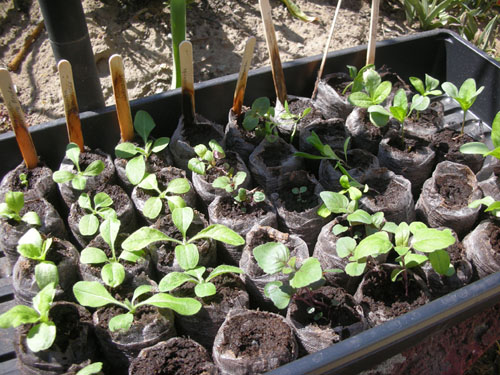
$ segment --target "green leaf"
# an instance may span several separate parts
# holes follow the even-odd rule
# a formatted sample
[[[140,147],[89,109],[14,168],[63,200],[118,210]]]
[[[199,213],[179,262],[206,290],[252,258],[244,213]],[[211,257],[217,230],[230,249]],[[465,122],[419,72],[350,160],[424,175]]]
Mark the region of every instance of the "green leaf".
[[[86,366],[77,372],[76,375],[95,375],[99,373],[102,369],[103,363],[101,362],[96,362]]]
[[[229,192],[232,192],[231,180],[226,176],[219,176],[221,177],[217,177],[213,182],[212,185],[214,188],[218,188],[223,189]],[[229,191],[228,189],[229,187]]]
[[[40,314],[40,318],[47,320],[49,311],[54,299],[56,290],[55,288],[55,284],[48,284],[33,298],[32,303],[34,309]]]
[[[57,171],[53,173],[53,180],[57,183],[65,183],[72,180],[76,177],[73,173],[69,171],[61,170],[62,171]]]
[[[125,170],[126,171],[126,175],[129,181],[133,185],[139,185],[144,178],[146,171],[146,163],[144,158],[142,155],[138,155],[127,162]]]
[[[122,284],[125,278],[125,270],[122,264],[117,262],[113,261],[106,264],[102,267],[101,273],[101,277],[105,284],[113,288],[118,286]]]
[[[40,317],[37,311],[30,307],[23,305],[16,305],[4,313],[0,315],[0,328],[6,329],[12,327],[14,328],[20,325],[25,324],[35,323],[39,321]]]
[[[411,268],[419,266],[424,263],[428,260],[428,257],[422,254],[421,254],[407,253],[404,258],[405,262],[405,267],[407,268]]]
[[[56,285],[59,283],[59,279],[58,270],[57,266],[52,262],[48,261],[43,261],[45,262],[41,262],[35,266],[35,279],[39,288],[42,289],[46,286],[53,283]]]
[[[218,241],[223,242],[230,245],[237,246],[244,245],[245,241],[241,236],[231,229],[223,225],[219,224],[214,224],[205,228],[199,232],[189,240],[190,243],[202,238],[209,238]]]
[[[48,321],[50,322],[43,322],[32,327],[29,331],[27,335],[26,342],[31,351],[36,352],[49,349],[55,341],[56,335],[56,328],[54,322]]]
[[[185,178],[175,178],[177,179],[172,179],[168,184],[166,191],[167,193],[176,194],[183,194],[187,193],[190,189],[189,181]]]
[[[5,196],[5,203],[7,203],[8,207],[12,210],[18,214],[24,206],[24,194],[21,192],[7,192]]]
[[[177,245],[175,249],[175,256],[178,263],[180,267],[184,270],[190,270],[194,268],[198,265],[199,257],[199,253],[196,245],[192,244],[185,245]]]
[[[264,288],[264,293],[267,297],[271,299],[275,306],[279,309],[284,309],[288,306],[291,299],[291,294],[294,291],[290,290],[288,294],[281,281],[274,281],[266,284]]]
[[[402,109],[404,112],[404,117],[406,117],[406,113],[408,105],[408,103],[405,91],[401,87],[396,93],[393,99],[393,107],[391,107],[391,113],[394,106],[397,109]]]
[[[128,313],[117,315],[110,319],[109,323],[108,324],[109,329],[111,332],[122,331],[128,331],[133,323],[134,317],[132,313],[128,312]]]
[[[87,181],[86,177],[79,175],[75,175],[73,179],[71,181],[72,188],[76,190],[84,190],[86,186]]]
[[[75,297],[79,304],[83,306],[96,308],[104,306],[108,304],[117,304],[122,305],[114,298],[113,298],[103,285],[96,281],[80,281],[75,283],[73,287],[73,292]]]
[[[91,211],[92,209],[92,203],[90,198],[88,194],[86,193],[81,193],[77,201],[79,206],[84,209]]]
[[[366,262],[351,262],[346,265],[345,270],[346,273],[351,276],[359,276],[363,274],[366,268]]]
[[[111,249],[114,249],[114,244],[119,233],[121,224],[119,220],[115,219],[108,219],[104,220],[100,227],[100,234],[104,241],[109,245]]]
[[[410,112],[414,110],[419,111],[423,111],[427,109],[430,103],[430,99],[426,96],[422,96],[417,94],[413,96],[412,101],[410,108]]]
[[[433,252],[429,253],[429,260],[434,270],[438,273],[442,275],[449,275],[450,264],[450,259],[449,255],[447,251],[440,249],[442,250],[437,250]]]
[[[396,233],[398,229],[398,225],[392,222],[386,222],[383,227],[382,230],[387,232],[395,234]]]
[[[432,252],[436,250],[445,249],[454,244],[456,240],[449,229],[441,230],[436,229],[432,228],[422,229],[415,232],[412,240],[413,248],[418,251],[426,253]]]
[[[96,176],[100,174],[104,169],[105,168],[105,164],[100,160],[95,160],[83,171],[83,175],[86,176]]]
[[[79,229],[81,235],[86,236],[90,236],[94,235],[97,231],[99,227],[99,222],[98,218],[94,215],[92,214],[88,214],[90,215],[84,215],[80,220],[78,225]]]
[[[317,17],[309,16],[301,10],[299,6],[291,0],[281,0],[287,7],[289,11],[293,16],[302,20],[303,21],[308,22],[312,22],[317,20],[318,18]]]
[[[389,81],[384,81],[376,88],[373,97],[373,104],[380,104],[387,98],[390,93],[392,89],[392,83]]]
[[[442,86],[443,91],[449,96],[453,98],[457,98],[459,94],[458,95],[458,90],[456,86],[452,83],[450,82],[443,82],[441,88]]]
[[[173,210],[172,215],[172,220],[174,224],[181,233],[184,239],[186,238],[186,234],[193,220],[194,216],[194,212],[192,208],[188,207],[182,208],[177,208]]]
[[[86,264],[100,264],[108,262],[108,258],[104,251],[98,248],[92,247],[88,247],[84,249],[83,249],[80,255],[80,262]]]
[[[346,211],[349,203],[349,199],[345,195],[338,193],[327,191],[320,192],[320,196],[324,203],[327,209],[332,212],[338,214],[347,212]]]
[[[269,109],[270,105],[270,100],[266,97],[260,97],[256,99],[255,99],[251,107],[252,110],[262,115],[266,113]]]
[[[161,151],[167,147],[170,141],[170,138],[166,137],[159,137],[161,138],[156,139],[153,144],[152,151],[153,153],[157,153]]]
[[[407,246],[410,236],[410,228],[408,224],[404,222],[403,222],[401,223],[400,223],[397,230],[395,234],[395,242],[396,246]]]
[[[416,90],[418,92],[424,96],[425,90],[424,84],[422,80],[416,77],[409,77],[409,80]]]
[[[298,289],[304,287],[308,286],[321,279],[322,275],[322,269],[319,260],[313,257],[306,259],[290,281],[290,285],[294,288]]]
[[[153,291],[153,287],[150,285],[139,285],[134,291],[132,299],[132,303],[133,303],[141,296],[145,294],[149,293]]]
[[[21,247],[22,251],[26,254],[21,253],[21,255],[31,259],[37,258],[41,256],[42,247],[43,243],[43,240],[39,232],[34,228],[30,228],[18,241],[18,252]]]
[[[405,271],[404,269],[396,268],[391,273],[391,280],[392,282],[396,282],[399,276],[400,275]]]
[[[336,224],[332,229],[332,233],[336,236],[340,235],[341,234],[346,232],[346,231],[350,228],[339,224]]]
[[[257,203],[265,201],[266,197],[264,193],[259,191],[256,191],[253,195],[253,201]]]
[[[460,152],[464,153],[465,154],[477,154],[485,156],[490,152],[489,148],[483,143],[479,142],[471,142],[461,145],[460,147]]]
[[[142,250],[152,243],[160,241],[172,241],[174,240],[162,232],[156,229],[148,227],[142,227],[130,235],[122,244],[122,249],[130,251]]]
[[[206,171],[205,164],[200,160],[196,158],[190,158],[188,162],[188,169],[200,175],[205,175]]]
[[[244,183],[246,179],[247,175],[246,173],[242,171],[238,171],[233,178],[235,187],[237,187]]]
[[[196,278],[197,281],[202,281],[203,279],[203,275],[204,275],[206,271],[206,267],[200,266],[197,267],[186,271],[185,272],[185,273]]]
[[[208,276],[206,279],[207,282],[220,275],[227,273],[233,273],[242,274],[243,270],[238,267],[227,265],[220,265],[213,269],[212,271]]]
[[[376,126],[381,127],[385,126],[389,120],[390,116],[390,113],[381,106],[379,105],[373,105],[368,108],[369,117],[372,124]]]
[[[202,306],[200,302],[193,298],[181,298],[172,296],[168,294],[163,293],[159,293],[154,295],[145,301],[141,302],[141,304],[147,304],[155,306],[162,308],[168,308],[172,310],[181,315],[194,315],[200,310]]]
[[[132,252],[124,250],[123,250],[118,258],[120,260],[124,260],[134,264],[138,262],[142,259],[143,261],[143,252],[140,251],[136,252]]]
[[[353,238],[349,237],[342,237],[337,240],[336,245],[336,252],[339,257],[344,258],[345,258],[353,254],[356,247],[356,242]]]
[[[66,157],[72,161],[74,165],[78,168],[79,164],[80,149],[78,145],[75,143],[69,143],[66,148],[66,152],[65,153]]]
[[[391,108],[390,106],[390,111],[392,115],[395,119],[401,123],[404,123],[405,119],[406,119],[407,113],[406,109],[401,108],[392,106]]]
[[[488,207],[496,201],[490,196],[483,197],[485,198],[475,200],[467,205],[470,208],[475,208],[479,207],[484,204],[484,205]]]
[[[494,147],[496,148],[500,147],[500,110],[495,116],[495,117],[492,123],[491,139]]]
[[[133,157],[139,152],[136,146],[133,144],[129,142],[125,142],[118,144],[115,148],[115,154],[117,158],[129,159]]]
[[[374,96],[374,93],[377,87],[380,86],[381,82],[381,77],[375,69],[367,69],[362,73],[364,86],[368,94],[372,97]]]
[[[153,118],[146,111],[140,110],[136,113],[134,120],[134,129],[140,136],[143,140],[144,143],[146,143],[152,130],[154,129],[155,125]]]
[[[377,232],[360,241],[360,242],[356,248],[354,254],[355,259],[361,259],[365,258],[369,256],[375,257],[379,255],[384,254],[388,252],[392,249],[392,244],[389,240],[388,236],[386,232]]]
[[[192,276],[186,273],[176,272],[170,272],[161,279],[159,285],[159,290],[162,292],[169,292],[183,284],[187,282],[192,282],[197,284],[198,280]]]
[[[149,218],[150,219],[154,219],[158,217],[161,212],[163,205],[162,200],[158,197],[150,197],[145,203],[142,211],[145,217]]]
[[[353,93],[349,95],[348,99],[349,103],[355,106],[363,108],[367,108],[374,104],[375,104],[370,97],[365,93],[360,91],[358,92],[353,92]]]
[[[166,196],[166,197],[170,211],[172,212],[177,208],[182,208],[187,207],[186,203],[182,197],[173,195],[175,196]]]
[[[155,174],[149,174],[139,183],[138,187],[147,190],[153,190],[157,191],[159,190],[157,181],[156,176]]]
[[[497,147],[486,154],[483,156],[490,156],[490,155],[498,159],[500,159],[500,147]]]
[[[33,211],[30,211],[23,215],[24,216],[20,219],[24,222],[30,225],[36,226],[40,226],[41,224],[41,220],[37,213]]]
[[[214,284],[210,282],[204,282],[197,284],[195,287],[195,292],[196,296],[201,298],[214,295],[216,294],[216,288]]]
[[[347,220],[352,224],[353,223],[360,223],[369,225],[372,224],[372,219],[371,215],[366,212],[366,211],[359,209],[347,216]]]
[[[258,246],[253,249],[253,254],[258,264],[263,270],[266,273],[271,275],[281,271],[287,264],[290,257],[290,253],[287,247],[281,243],[275,242],[269,242]]]
[[[428,229],[428,228],[425,223],[417,221],[414,221],[409,225],[411,233],[414,234],[418,231],[424,229]]]

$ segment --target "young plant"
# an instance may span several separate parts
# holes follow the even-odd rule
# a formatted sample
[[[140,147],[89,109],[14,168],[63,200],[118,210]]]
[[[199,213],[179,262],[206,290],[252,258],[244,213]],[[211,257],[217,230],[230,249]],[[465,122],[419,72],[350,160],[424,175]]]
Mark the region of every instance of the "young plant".
[[[117,315],[109,320],[108,327],[111,332],[122,331],[127,332],[132,325],[134,320],[134,315],[139,307],[147,305],[170,309],[181,315],[192,315],[197,313],[201,307],[201,303],[192,298],[178,298],[165,293],[157,293],[144,300],[140,301],[147,294],[153,292],[151,285],[141,285],[135,289],[131,300],[118,301],[109,293],[103,285],[95,281],[78,281],[73,287],[73,292],[78,303],[83,306],[94,308],[103,307],[110,304],[115,305],[128,311],[122,314]]]
[[[264,201],[266,197],[264,193],[257,190],[257,188],[250,190],[243,188],[238,188],[245,180],[247,175],[246,172],[239,171],[233,176],[221,176],[215,179],[211,186],[218,188],[224,189],[226,192],[231,193],[234,200],[236,204],[240,205],[240,207],[244,212],[246,208],[241,205],[244,203],[251,204],[260,202]]]
[[[441,95],[442,91],[438,89],[439,84],[439,80],[436,79],[425,73],[425,84],[421,79],[417,77],[409,77],[410,82],[418,93],[423,96],[428,96],[432,95],[434,96]]]
[[[189,239],[187,237],[187,232],[194,218],[194,212],[192,208],[187,207],[175,208],[172,212],[172,220],[175,226],[182,235],[182,240],[178,240],[170,237],[155,228],[147,227],[142,227],[130,235],[122,244],[122,249],[132,252],[142,250],[154,242],[163,241],[168,241],[176,243],[175,252],[176,259],[180,267],[185,270],[191,270],[197,267],[199,259],[198,247],[194,243],[201,239],[211,239],[229,244],[235,246],[239,246],[245,243],[244,239],[234,231],[221,224],[213,224],[203,229]]]
[[[136,114],[134,120],[134,129],[143,141],[144,146],[142,147],[137,146],[130,142],[124,142],[117,145],[115,149],[115,153],[118,158],[131,159],[127,162],[126,169],[126,174],[131,184],[136,185],[140,183],[146,174],[146,162],[152,153],[156,153],[160,152],[166,148],[171,140],[167,137],[161,137],[153,141],[149,136],[154,128],[156,126],[152,117],[146,112],[140,109]]]
[[[48,237],[45,241],[40,234],[35,228],[31,228],[19,239],[17,247],[17,252],[24,257],[36,261],[37,263],[35,267],[35,279],[39,288],[42,289],[49,284],[53,284],[57,285],[59,282],[59,278],[57,266],[51,261],[46,260],[47,253],[52,243],[52,239]]]
[[[103,363],[101,362],[95,362],[86,366],[77,372],[76,375],[95,375],[102,374],[101,369],[102,371]]]
[[[29,183],[28,180],[27,175],[24,173],[20,173],[19,176],[18,175],[21,184],[24,188],[28,188]]]
[[[242,124],[244,129],[248,131],[255,131],[257,135],[265,136],[270,142],[276,139],[277,133],[276,124],[273,119],[274,115],[274,109],[271,105],[269,99],[266,97],[260,97],[253,102],[250,110],[245,113],[245,116]]]
[[[89,212],[82,217],[79,222],[79,230],[82,235],[87,236],[91,236],[95,234],[99,227],[99,217],[103,219],[117,219],[116,211],[112,208],[113,202],[112,198],[107,194],[103,192],[98,192],[93,199],[93,205],[88,193],[82,193],[78,200],[78,204],[84,211]]]
[[[492,216],[496,218],[500,218],[500,201],[495,201],[492,196],[487,196],[481,199],[475,200],[467,206],[474,209],[482,205],[485,205],[486,207],[484,211],[486,213],[491,213]]]
[[[5,196],[5,202],[0,203],[0,217],[4,218],[8,220],[12,220],[17,223],[23,222],[27,224],[32,225],[40,226],[41,222],[40,218],[36,212],[32,211],[27,212],[21,218],[20,213],[24,206],[24,194],[21,192],[7,192]]]
[[[292,188],[291,192],[295,197],[297,201],[298,202],[302,203],[307,202],[303,199],[302,195],[306,193],[307,191],[307,186],[299,186],[301,187],[296,187]]]
[[[380,105],[389,95],[392,89],[392,83],[389,81],[382,81],[380,76],[373,67],[364,71],[362,76],[363,78],[363,91],[354,92],[349,95],[348,100],[352,105],[368,109],[370,122],[376,126],[380,127],[386,125],[389,119],[388,113],[380,110],[381,106]]]
[[[332,214],[353,214],[358,208],[358,204],[359,200],[362,196],[362,192],[356,186],[352,186],[347,176],[343,175],[339,180],[343,189],[337,193],[338,192],[323,191],[320,193],[320,197],[323,201],[322,206],[318,209],[317,214],[322,217],[326,218]],[[364,192],[368,191],[368,186],[365,184]],[[336,233],[336,230],[334,226],[334,234],[339,234],[343,232]],[[345,196],[349,194],[349,198]]]
[[[188,162],[188,168],[192,171],[200,175],[206,175],[206,171],[213,168],[217,168],[217,161],[226,157],[223,148],[213,139],[209,141],[209,149],[204,144],[200,144],[194,147],[194,150],[197,156],[196,158],[191,158]],[[227,163],[222,169],[229,172],[230,167]]]
[[[141,249],[133,251],[124,249],[122,245],[122,251],[118,258],[116,255],[115,242],[120,230],[120,221],[113,218],[102,221],[99,229],[100,235],[109,247],[111,251],[111,257],[108,257],[104,251],[98,248],[90,247],[83,249],[80,255],[80,262],[86,264],[104,264],[101,270],[101,277],[104,283],[109,286],[114,288],[122,284],[125,278],[125,271],[124,267],[120,262],[121,259],[129,262],[135,263],[144,258],[144,253]]]
[[[56,337],[56,327],[54,323],[49,317],[49,311],[55,295],[55,288],[54,284],[48,284],[32,299],[32,308],[24,305],[17,305],[1,315],[0,316],[0,328],[15,328],[24,324],[33,324],[28,333],[26,343],[31,351],[36,352],[42,351],[50,348],[54,342]]]
[[[187,193],[190,189],[189,181],[185,178],[177,178],[170,181],[164,191],[160,190],[155,174],[149,174],[141,181],[138,187],[147,190],[151,190],[157,193],[157,196],[150,197],[145,203],[143,210],[144,216],[150,219],[154,219],[158,217],[163,207],[163,201],[166,200],[171,211],[177,207],[185,207],[186,204],[183,198],[178,195]]]
[[[88,177],[94,177],[99,175],[104,170],[105,166],[101,160],[96,160],[89,165],[87,167],[83,172],[79,164],[80,149],[78,145],[74,143],[69,143],[66,148],[66,157],[72,161],[77,171],[71,172],[73,171],[60,170],[53,173],[53,180],[57,183],[65,183],[70,181],[74,190],[83,190],[85,189]]]
[[[472,78],[468,78],[470,79],[465,80],[459,90],[452,82],[444,82],[441,86],[445,93],[456,101],[457,101],[463,111],[463,118],[461,130],[461,135],[465,134],[464,133],[464,129],[466,117],[467,112],[474,103],[477,97],[483,90],[485,86],[482,86],[478,89],[476,89],[476,81]]]
[[[470,142],[465,144],[460,147],[460,151],[465,154],[477,154],[481,155],[485,157],[490,155],[500,160],[500,112],[498,112],[495,117],[492,124],[491,136],[491,140],[494,148],[490,149],[487,145],[481,142]]]
[[[364,86],[363,81],[363,75],[366,70],[375,68],[374,64],[370,64],[363,67],[358,71],[358,70],[355,66],[347,65],[349,75],[352,80],[352,82],[347,85],[342,92],[342,95],[345,95],[349,88],[351,88],[351,93],[362,91]]]
[[[281,114],[281,118],[286,120],[290,120],[293,121],[293,128],[292,132],[290,136],[290,143],[292,143],[296,133],[297,125],[302,119],[310,113],[312,109],[311,107],[305,108],[303,112],[301,114],[297,115],[294,114],[290,112],[289,108],[288,101],[285,101],[284,106],[285,112]]]
[[[456,0],[444,0],[440,1],[436,0],[404,0],[403,3],[405,10],[407,21],[411,25],[417,18],[423,31],[441,27],[443,27],[449,24],[452,18],[451,13],[449,13],[457,2]]]

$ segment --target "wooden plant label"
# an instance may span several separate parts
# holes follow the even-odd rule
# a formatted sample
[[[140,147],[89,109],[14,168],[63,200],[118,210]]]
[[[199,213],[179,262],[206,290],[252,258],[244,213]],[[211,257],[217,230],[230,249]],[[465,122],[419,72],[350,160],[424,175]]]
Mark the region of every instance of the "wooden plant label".
[[[116,107],[117,116],[120,128],[121,136],[122,141],[127,142],[132,140],[134,136],[133,120],[132,119],[124,70],[123,61],[120,55],[114,54],[109,58],[109,67],[112,80],[112,84]]]
[[[60,80],[61,90],[63,98],[65,115],[67,127],[69,142],[73,142],[79,146],[81,152],[84,152],[84,143],[79,115],[79,110],[75,90],[71,65],[69,61],[65,60],[61,60],[58,64],[58,68]]]
[[[28,129],[22,109],[15,92],[14,87],[10,75],[6,69],[0,69],[0,90],[4,99],[5,104],[8,110],[9,115],[19,148],[27,168],[31,169],[36,167],[38,164],[38,156]]]
[[[256,38],[252,36],[247,40],[242,60],[237,83],[234,95],[232,111],[237,115],[240,115],[243,103],[246,87],[248,74],[256,42]]]
[[[367,50],[366,65],[373,64],[375,63],[375,51],[376,45],[377,29],[379,14],[379,10],[380,0],[372,0],[371,16],[370,21],[370,31],[368,45]]]
[[[276,95],[279,101],[283,104],[287,98],[287,94],[286,89],[284,73],[282,67],[274,28],[272,20],[271,9],[269,2],[269,0],[259,0],[259,4],[265,32],[267,46],[270,55],[272,72]]]
[[[182,108],[185,124],[190,125],[195,123],[195,108],[194,85],[193,60],[192,43],[188,41],[183,41],[179,46],[181,74],[182,105]]]

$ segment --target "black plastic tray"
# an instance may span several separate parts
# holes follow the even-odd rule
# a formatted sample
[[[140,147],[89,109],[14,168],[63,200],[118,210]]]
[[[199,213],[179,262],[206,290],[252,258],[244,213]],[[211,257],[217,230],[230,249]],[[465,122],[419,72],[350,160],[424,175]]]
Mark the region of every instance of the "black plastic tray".
[[[307,356],[273,371],[272,374],[353,374],[373,368],[376,364],[419,343],[433,335],[439,335],[445,329],[473,318],[474,314],[492,309],[500,300],[500,273],[496,273],[389,322],[364,332],[317,353]],[[459,85],[467,78],[474,77],[479,87],[484,84],[485,88],[472,108],[473,113],[488,125],[500,108],[500,64],[452,32],[439,30],[378,42],[376,52],[376,67],[386,65],[406,79],[410,76],[423,77],[426,72],[442,82],[449,81]],[[212,120],[222,124],[226,124],[228,111],[231,106],[237,75],[234,74],[195,85],[197,112]],[[133,113],[140,109],[148,111],[153,117],[156,123],[155,135],[172,135],[181,114],[181,100],[180,89],[133,101],[131,105]],[[85,143],[91,147],[98,147],[111,154],[120,137],[114,106],[97,112],[86,112],[81,114],[82,126]],[[53,168],[57,168],[68,142],[64,118],[30,128],[35,145],[42,160]],[[320,63],[320,55],[283,64],[288,92],[295,95],[310,96]],[[346,64],[361,67],[365,63],[366,45],[330,53],[323,74],[346,70]],[[250,103],[256,98],[262,96],[275,97],[270,68],[260,68],[249,73],[245,103]],[[0,177],[22,161],[13,133],[0,134]],[[5,345],[6,334],[0,336],[1,351],[0,356],[0,368],[10,372],[13,355]],[[4,311],[12,295],[7,286],[5,294],[0,296],[0,311]],[[470,327],[472,336],[474,327]],[[498,330],[495,337],[500,337]]]

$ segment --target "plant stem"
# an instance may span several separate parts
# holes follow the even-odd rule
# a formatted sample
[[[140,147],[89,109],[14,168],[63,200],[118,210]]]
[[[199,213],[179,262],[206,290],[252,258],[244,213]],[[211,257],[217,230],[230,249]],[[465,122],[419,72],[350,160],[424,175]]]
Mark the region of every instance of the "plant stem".
[[[464,133],[464,129],[466,117],[466,111],[464,111],[462,124],[461,131],[460,135],[462,136]]]

